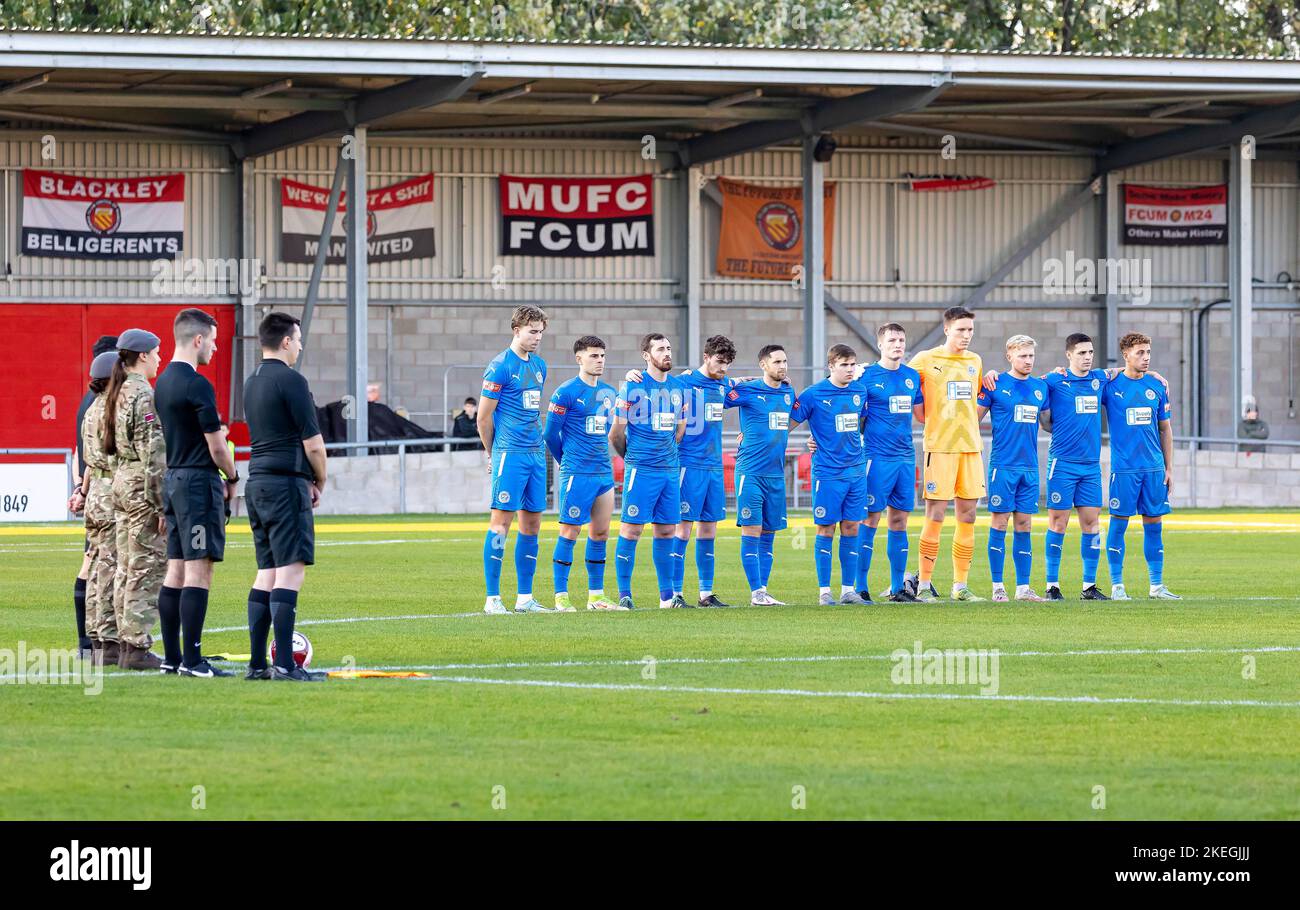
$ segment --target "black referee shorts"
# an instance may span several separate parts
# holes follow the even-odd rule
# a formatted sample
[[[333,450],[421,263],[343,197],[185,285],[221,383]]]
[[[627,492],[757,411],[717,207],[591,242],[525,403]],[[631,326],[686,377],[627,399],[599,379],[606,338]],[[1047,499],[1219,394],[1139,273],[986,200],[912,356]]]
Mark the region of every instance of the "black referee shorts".
[[[258,570],[281,567],[300,562],[310,565],[314,564],[314,525],[309,481],[301,477],[269,475],[254,475],[246,481],[245,498],[254,544]]]
[[[198,468],[180,468],[166,470],[163,486],[164,511],[167,521],[167,559],[197,560],[206,558],[218,562],[223,560],[225,539],[225,516],[224,483],[216,471]]]

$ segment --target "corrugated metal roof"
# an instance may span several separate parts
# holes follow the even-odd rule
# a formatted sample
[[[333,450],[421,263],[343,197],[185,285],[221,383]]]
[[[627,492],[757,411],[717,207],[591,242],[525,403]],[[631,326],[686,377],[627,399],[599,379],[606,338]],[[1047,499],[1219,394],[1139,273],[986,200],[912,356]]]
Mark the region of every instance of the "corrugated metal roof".
[[[1072,52],[1054,52],[1011,49],[967,49],[955,47],[895,47],[871,45],[738,43],[646,41],[623,42],[594,40],[510,39],[445,35],[376,35],[353,33],[313,32],[276,32],[216,29],[211,31],[196,29],[58,29],[20,27],[0,30],[0,33],[135,35],[219,38],[323,39],[476,44],[499,46],[528,45],[587,47],[652,47],[705,49],[819,51],[859,51],[875,53],[920,54],[958,54],[975,56],[1041,58],[1107,58],[1153,60],[1207,60],[1260,62],[1300,60],[1300,56],[1282,55],[1157,54],[1153,53]]]

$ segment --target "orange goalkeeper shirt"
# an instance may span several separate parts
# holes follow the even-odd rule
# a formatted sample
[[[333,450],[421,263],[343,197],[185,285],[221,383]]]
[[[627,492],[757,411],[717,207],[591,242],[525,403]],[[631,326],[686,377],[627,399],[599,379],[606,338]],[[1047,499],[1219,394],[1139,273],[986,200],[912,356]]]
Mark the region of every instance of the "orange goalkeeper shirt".
[[[965,453],[982,452],[976,399],[982,374],[982,361],[979,355],[968,351],[953,355],[940,346],[914,355],[909,365],[920,373],[924,398],[925,427],[924,432],[924,451],[940,453]]]

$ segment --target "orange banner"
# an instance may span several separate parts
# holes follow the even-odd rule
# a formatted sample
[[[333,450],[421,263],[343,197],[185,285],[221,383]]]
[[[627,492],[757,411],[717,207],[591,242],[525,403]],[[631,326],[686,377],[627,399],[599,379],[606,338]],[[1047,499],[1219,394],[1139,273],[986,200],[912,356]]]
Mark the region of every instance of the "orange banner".
[[[717,183],[723,197],[722,217],[716,266],[717,273],[723,276],[753,279],[790,279],[794,274],[794,266],[802,264],[804,231],[802,186],[785,187],[751,184],[719,177]],[[832,271],[832,248],[836,187],[836,183],[828,182],[824,184],[824,278],[830,280]]]

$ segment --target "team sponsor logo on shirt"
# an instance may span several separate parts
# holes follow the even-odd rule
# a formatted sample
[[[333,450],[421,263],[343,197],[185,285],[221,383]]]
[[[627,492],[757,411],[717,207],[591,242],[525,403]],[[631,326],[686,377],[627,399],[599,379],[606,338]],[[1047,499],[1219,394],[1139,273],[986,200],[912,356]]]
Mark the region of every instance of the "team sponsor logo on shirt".
[[[836,432],[856,432],[858,429],[858,414],[854,413],[844,413],[835,415]]]
[[[969,381],[949,381],[947,384],[947,397],[950,401],[967,400],[972,400],[972,383]]]
[[[789,429],[789,414],[784,412],[769,412],[768,416],[769,420],[769,430],[783,431]]]
[[[607,432],[607,418],[605,414],[586,416],[585,423],[585,430],[587,434],[602,435]]]
[[[1126,421],[1127,425],[1133,426],[1144,425],[1150,425],[1152,421],[1152,409],[1149,407],[1130,407],[1125,410]]]
[[[1035,423],[1038,418],[1038,407],[1033,405],[1020,404],[1015,406],[1013,418],[1013,421],[1019,423]]]
[[[491,392],[500,392],[502,389],[502,385],[498,383],[488,380],[484,380],[483,385],[483,390]]]
[[[552,413],[559,415],[563,415],[567,412],[567,408],[554,402],[551,402],[548,409]]]
[[[663,432],[670,432],[675,430],[675,415],[671,414],[657,412],[651,415],[651,426],[654,431]]]
[[[522,391],[522,405],[525,409],[532,410],[537,410],[540,406],[540,390],[534,389],[531,389]]]
[[[1098,413],[1098,399],[1094,396],[1080,396],[1075,398],[1075,408],[1076,414],[1094,414]]]
[[[724,413],[724,409],[721,402],[705,402],[705,418],[706,422],[718,422],[723,420]]]
[[[889,397],[889,412],[895,414],[903,414],[910,413],[913,401],[911,396],[907,395],[895,395]]]

